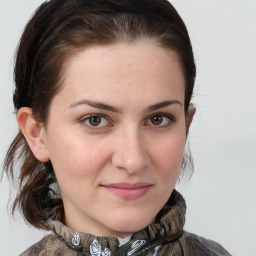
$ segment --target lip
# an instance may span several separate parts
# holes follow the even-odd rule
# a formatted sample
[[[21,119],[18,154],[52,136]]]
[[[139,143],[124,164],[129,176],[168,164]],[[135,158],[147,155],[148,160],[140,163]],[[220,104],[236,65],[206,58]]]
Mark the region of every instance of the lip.
[[[117,183],[105,185],[103,185],[103,187],[115,195],[122,198],[126,200],[134,200],[139,198],[145,195],[149,190],[152,186],[152,184],[141,182],[137,182],[139,183],[130,184],[132,183]]]

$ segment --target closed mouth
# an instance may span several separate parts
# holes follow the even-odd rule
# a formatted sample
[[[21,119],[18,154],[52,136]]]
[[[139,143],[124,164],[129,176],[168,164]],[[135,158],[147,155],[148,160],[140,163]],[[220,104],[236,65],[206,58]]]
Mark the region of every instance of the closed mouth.
[[[145,195],[152,186],[151,184],[142,182],[137,182],[139,183],[130,184],[132,183],[115,183],[102,186],[113,194],[126,200],[134,200],[139,198]]]

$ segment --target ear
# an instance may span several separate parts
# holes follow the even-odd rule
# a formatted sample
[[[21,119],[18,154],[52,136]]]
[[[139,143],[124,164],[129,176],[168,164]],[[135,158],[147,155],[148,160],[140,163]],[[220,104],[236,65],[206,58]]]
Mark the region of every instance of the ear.
[[[39,161],[44,162],[48,162],[49,158],[46,141],[46,135],[44,126],[36,121],[33,116],[32,111],[32,109],[27,107],[23,107],[18,110],[16,118],[19,126],[30,148],[34,155]]]
[[[186,119],[186,134],[188,134],[189,130],[191,124],[196,111],[196,108],[191,104],[190,104],[187,112]]]

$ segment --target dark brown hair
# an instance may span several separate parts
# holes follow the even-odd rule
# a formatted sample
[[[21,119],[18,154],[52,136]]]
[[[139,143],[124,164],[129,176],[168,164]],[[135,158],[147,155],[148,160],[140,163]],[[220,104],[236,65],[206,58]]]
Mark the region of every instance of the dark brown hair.
[[[36,11],[26,26],[18,45],[14,72],[15,90],[13,99],[16,111],[22,107],[32,107],[34,119],[46,125],[48,110],[52,99],[61,89],[61,79],[65,62],[78,51],[89,45],[98,44],[104,45],[119,42],[133,43],[142,38],[153,40],[163,47],[173,49],[178,55],[183,69],[185,80],[185,113],[187,112],[192,96],[196,72],[192,48],[186,27],[179,15],[172,5],[166,0],[52,0],[42,4]],[[63,207],[62,200],[57,196],[52,188],[56,181],[51,162],[43,163],[35,158],[20,130],[9,149],[5,158],[4,169],[11,179],[18,176],[19,192],[13,204],[13,212],[18,205],[25,218],[29,223],[38,228],[48,229],[47,218],[56,217],[60,219],[63,217]],[[18,162],[22,165],[16,168],[15,167]],[[19,175],[15,175],[15,168]]]

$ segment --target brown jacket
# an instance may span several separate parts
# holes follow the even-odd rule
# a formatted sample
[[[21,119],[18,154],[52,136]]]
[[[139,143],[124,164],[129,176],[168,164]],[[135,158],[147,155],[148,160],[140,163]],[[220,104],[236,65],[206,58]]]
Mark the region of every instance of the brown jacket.
[[[48,223],[54,233],[47,236],[21,254],[21,256],[62,256],[60,255],[70,256],[134,256],[138,255],[143,256],[218,256],[225,256],[230,255],[222,246],[217,243],[187,232],[183,230],[185,219],[186,204],[183,198],[175,189],[167,203],[157,216],[155,223],[125,239],[121,239],[114,237],[99,237],[89,234],[76,232],[67,227],[59,221],[49,220]]]

